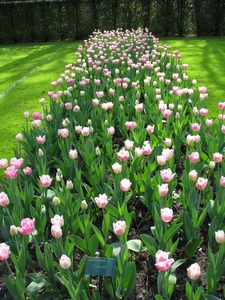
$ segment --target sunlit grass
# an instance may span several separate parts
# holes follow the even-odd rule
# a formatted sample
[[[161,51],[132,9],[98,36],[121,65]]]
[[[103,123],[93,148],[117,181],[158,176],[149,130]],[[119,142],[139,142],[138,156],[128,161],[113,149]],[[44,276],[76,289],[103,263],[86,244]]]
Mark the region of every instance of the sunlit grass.
[[[189,67],[187,71],[189,77],[197,80],[199,86],[207,86],[209,96],[207,102],[207,108],[209,109],[209,113],[208,117],[217,117],[219,113],[218,103],[225,101],[225,94],[224,90],[225,82],[225,55],[224,57],[225,49],[225,38],[207,38],[203,37],[199,38],[193,37],[188,38],[160,38],[160,45],[166,44],[171,46],[172,50],[178,49],[182,57],[182,63],[188,63]]]
[[[43,97],[47,98],[47,92],[52,89],[50,82],[60,77],[60,74],[64,72],[66,64],[75,62],[76,58],[75,53],[80,41],[75,42],[42,43],[38,44],[28,44],[0,46],[0,71],[1,75],[0,94],[0,115],[1,119],[0,134],[1,138],[0,143],[0,158],[11,158],[14,153],[14,149],[16,145],[15,139],[15,135],[22,130],[24,124],[23,111],[33,112],[42,110],[38,100]]]

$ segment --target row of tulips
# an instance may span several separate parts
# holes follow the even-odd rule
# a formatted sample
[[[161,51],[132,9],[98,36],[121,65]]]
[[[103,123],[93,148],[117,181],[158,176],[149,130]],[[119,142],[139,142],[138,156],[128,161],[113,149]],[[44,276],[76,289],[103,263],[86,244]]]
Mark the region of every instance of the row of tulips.
[[[103,32],[97,31],[76,50],[76,62],[67,64],[65,71],[59,78],[51,83],[52,88],[48,93],[49,99],[40,98],[40,112],[24,112],[25,123],[23,132],[16,135],[18,146],[15,150],[15,156],[9,161],[0,158],[0,165],[6,176],[0,196],[2,235],[6,241],[0,245],[0,259],[6,262],[10,273],[6,277],[7,288],[15,299],[62,299],[100,299],[100,293],[84,270],[87,258],[97,256],[116,259],[115,275],[104,279],[105,288],[112,299],[126,299],[135,287],[136,277],[136,267],[132,257],[133,250],[140,254],[146,250],[155,261],[155,267],[158,271],[156,299],[171,299],[176,285],[176,269],[188,259],[191,264],[186,273],[192,283],[186,282],[185,291],[188,299],[216,299],[217,285],[224,273],[225,267],[225,241],[224,224],[225,206],[224,197],[225,191],[224,136],[225,102],[218,103],[221,110],[218,120],[208,119],[205,100],[208,96],[206,86],[197,87],[196,79],[190,80],[187,74],[188,65],[183,63],[178,50],[171,53],[169,45],[159,46],[158,41],[148,30],[124,31],[119,30]],[[208,231],[208,268],[203,271],[193,259],[203,241],[199,234],[207,219],[210,224]],[[153,222],[148,234],[141,234],[139,239],[129,240],[130,227],[142,225],[151,215]],[[181,242],[185,243],[184,249],[185,257],[174,262],[173,257]],[[133,207],[136,200],[145,208],[145,215],[139,220]],[[205,276],[206,286],[194,284],[200,276]],[[182,214],[177,215],[173,212],[178,202],[182,208]],[[74,257],[78,250],[82,253],[82,258],[78,263]],[[111,236],[117,237],[117,242],[110,241]]]

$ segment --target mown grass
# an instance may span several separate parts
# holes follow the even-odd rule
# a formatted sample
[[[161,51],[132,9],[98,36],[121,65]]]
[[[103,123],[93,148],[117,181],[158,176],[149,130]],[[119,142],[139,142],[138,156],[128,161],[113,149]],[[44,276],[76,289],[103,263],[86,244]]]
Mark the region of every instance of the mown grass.
[[[40,111],[41,107],[38,100],[44,96],[48,100],[47,94],[48,90],[52,90],[51,81],[56,80],[65,69],[65,64],[75,62],[76,58],[74,53],[81,41],[74,42],[63,42],[13,45],[4,45],[0,46],[0,72],[1,76],[0,93],[0,117],[1,121],[0,132],[0,158],[5,158],[10,159],[14,154],[14,150],[17,144],[15,140],[15,135],[22,130],[24,123],[23,112],[28,111],[31,113],[35,111]],[[209,97],[207,101],[207,106],[209,110],[208,118],[215,117],[220,113],[217,106],[218,102],[225,101],[225,94],[224,90],[225,82],[225,38],[201,38],[191,37],[189,38],[160,38],[160,45],[166,44],[171,46],[171,50],[178,49],[182,57],[182,63],[188,63],[189,67],[187,71],[189,77],[197,80],[199,86],[207,86]],[[4,172],[0,170],[0,179]]]
[[[160,45],[166,44],[171,46],[172,50],[178,49],[182,57],[182,63],[188,63],[189,65],[187,72],[190,78],[196,78],[198,86],[207,86],[209,96],[207,102],[207,107],[209,110],[208,118],[216,117],[220,114],[218,107],[218,103],[225,101],[225,54],[225,38],[221,37],[220,38],[214,37],[207,38],[203,37],[189,37],[187,38],[160,38]]]
[[[47,92],[52,89],[51,82],[59,78],[61,73],[65,72],[65,65],[68,63],[74,63],[76,59],[75,53],[80,41],[75,42],[64,42],[46,43],[32,44],[10,45],[4,45],[0,46],[0,72],[1,76],[0,93],[0,117],[1,121],[0,132],[0,158],[11,158],[14,154],[14,149],[16,145],[15,135],[22,130],[24,124],[23,112],[28,111],[31,113],[35,111],[41,111],[41,106],[38,100],[43,97],[47,100]]]

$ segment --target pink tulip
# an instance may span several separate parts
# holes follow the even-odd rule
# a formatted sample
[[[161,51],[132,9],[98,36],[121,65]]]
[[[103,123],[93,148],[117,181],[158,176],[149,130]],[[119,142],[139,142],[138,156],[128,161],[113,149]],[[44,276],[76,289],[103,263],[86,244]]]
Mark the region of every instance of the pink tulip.
[[[219,113],[218,118],[220,121],[224,121],[225,119],[225,114],[220,114]]]
[[[116,78],[112,81],[116,84],[119,85],[121,85],[122,81],[122,78]]]
[[[154,126],[150,125],[148,125],[146,129],[149,134],[152,134],[154,131]]]
[[[197,181],[196,186],[199,190],[204,190],[206,188],[208,181],[209,180],[202,177],[199,177]]]
[[[52,119],[52,115],[48,114],[49,115],[45,116],[46,120],[50,122]]]
[[[129,179],[124,178],[124,179],[121,180],[120,185],[120,189],[123,191],[129,191],[131,187],[132,184]]]
[[[172,143],[172,140],[170,138],[166,138],[164,142],[167,147],[171,147]]]
[[[75,105],[73,111],[77,113],[78,112],[80,111],[80,106],[79,105]]]
[[[157,155],[157,159],[156,157],[157,161],[157,163],[162,166],[163,165],[165,165],[167,161],[166,157],[162,155]]]
[[[95,106],[99,105],[99,100],[97,99],[92,99],[92,104]]]
[[[134,141],[126,140],[124,143],[125,147],[127,150],[131,150],[132,149],[134,145]]]
[[[224,187],[225,187],[225,177],[223,176],[221,176],[220,181],[220,185]]]
[[[221,244],[225,243],[225,232],[223,230],[219,230],[215,232],[215,238],[217,242],[217,243]]]
[[[76,149],[72,150],[72,148],[69,152],[69,157],[74,160],[75,159],[78,157],[78,154]]]
[[[202,116],[206,116],[208,114],[208,110],[204,108],[202,108],[199,110],[199,114]]]
[[[213,120],[211,119],[206,119],[205,122],[207,127],[208,127],[212,126],[213,122]]]
[[[79,133],[77,134],[81,133],[82,127],[83,126],[77,125],[79,126],[75,126],[75,128],[74,128],[76,133]]]
[[[72,108],[72,103],[70,102],[66,102],[64,105],[67,110],[73,109]]]
[[[204,94],[205,92],[206,94],[207,88],[204,86],[198,88],[199,92],[200,93]]]
[[[201,272],[200,267],[198,264],[199,263],[195,263],[191,265],[187,270],[187,276],[192,280],[197,280],[200,276]]]
[[[43,119],[43,117],[42,113],[38,112],[34,112],[33,114],[32,112],[32,116],[34,120],[39,120]]]
[[[62,227],[64,224],[64,220],[63,216],[59,216],[57,213],[52,219],[51,217],[51,224],[54,225],[59,225],[57,226]]]
[[[171,158],[173,157],[174,151],[173,149],[166,148],[162,150],[162,156],[166,156],[165,157],[167,161]]]
[[[42,123],[41,120],[35,120],[31,122],[31,126],[36,128],[40,127]]]
[[[107,131],[109,135],[113,135],[115,133],[115,129],[112,125],[111,127],[107,128]]]
[[[99,79],[94,79],[95,86],[96,85],[100,85],[101,84],[101,80]]]
[[[142,147],[143,153],[145,155],[150,155],[151,154],[153,150],[150,145],[151,144],[146,144],[148,143],[144,144]]]
[[[9,199],[6,193],[2,192],[0,192],[0,206],[7,206],[9,203]]]
[[[144,111],[143,110],[143,105],[141,102],[140,104],[136,104],[135,106],[135,110],[138,112]]]
[[[167,195],[169,191],[168,184],[166,183],[167,184],[158,185],[158,192],[161,197],[163,197]]]
[[[44,105],[45,101],[45,98],[41,98],[40,100],[39,98],[39,103],[42,105]]]
[[[41,175],[43,176],[39,176],[40,180],[40,184],[44,187],[49,187],[51,185],[52,181],[52,180],[49,175]]]
[[[191,181],[195,181],[197,179],[198,175],[197,171],[195,170],[193,170],[189,172],[189,178]]]
[[[26,111],[24,113],[24,118],[28,118],[29,117],[29,113],[30,112]]]
[[[90,133],[90,127],[82,127],[81,132],[82,135],[84,136],[88,136]]]
[[[98,98],[102,98],[104,96],[104,92],[102,91],[97,91],[96,94]]]
[[[19,227],[17,228],[20,234],[24,235],[28,235],[32,233],[35,229],[34,223],[35,221],[35,219],[32,219],[26,218],[21,221],[21,227]]]
[[[219,102],[218,105],[219,109],[224,110],[225,108],[225,102]]]
[[[166,109],[162,112],[163,114],[164,119],[165,118],[169,118],[171,116],[172,112],[170,109]]]
[[[170,182],[172,179],[173,181],[173,179],[176,174],[177,173],[172,173],[172,171],[169,167],[168,169],[161,170],[160,173],[162,180],[166,182]]]
[[[67,78],[67,83],[70,84],[74,84],[75,79],[73,78],[69,78],[68,80]]]
[[[36,142],[37,140],[38,144],[44,144],[45,142],[45,134],[44,136],[40,136],[40,135],[36,137]]]
[[[200,157],[198,152],[192,152],[188,157],[189,161],[192,163],[197,163],[198,162]]]
[[[187,135],[187,139],[186,139],[188,144],[190,145],[194,144],[195,140],[195,135],[193,136],[189,134]]]
[[[106,194],[105,193],[103,194],[99,194],[99,196],[94,198],[95,200],[96,205],[100,208],[104,208],[107,204],[108,202],[108,198]]]
[[[129,152],[125,150],[121,149],[123,150],[120,150],[117,154],[118,159],[122,162],[123,161],[127,161],[129,158]]]
[[[15,139],[19,142],[23,140],[23,135],[20,133],[18,133],[15,138],[17,138]]]
[[[8,160],[4,158],[2,159],[0,159],[0,168],[7,168],[8,166]]]
[[[25,159],[21,158],[17,159],[16,157],[12,158],[10,160],[10,165],[16,167],[18,169],[22,167],[24,160]]]
[[[115,89],[110,88],[109,90],[109,94],[112,95],[116,94],[115,93]]]
[[[167,108],[167,104],[166,104],[162,101],[161,100],[158,106],[159,111],[164,112]]]
[[[28,167],[27,167],[23,169],[23,173],[26,175],[31,175],[32,173],[32,168]]]
[[[193,125],[191,126],[193,131],[198,132],[200,129],[201,125],[197,123],[193,123],[195,124],[191,124]]]
[[[14,166],[10,166],[12,167],[8,167],[4,172],[7,178],[12,179],[16,178],[18,174],[18,169]]]
[[[221,127],[221,131],[224,135],[225,133],[225,125],[222,125]]]
[[[57,224],[56,225],[52,225],[51,228],[51,232],[52,236],[56,238],[60,238],[62,235],[62,231],[61,227]]]
[[[143,155],[143,149],[138,147],[136,148],[135,149],[135,154],[138,158],[139,157]]]
[[[171,265],[174,263],[174,259],[169,259],[169,252],[165,252],[161,250],[158,250],[156,254],[156,263],[155,265],[157,269],[161,271],[165,271],[169,269],[170,269]]]
[[[10,251],[10,247],[5,243],[0,243],[0,259],[1,261],[6,260],[9,258]]]
[[[65,269],[69,269],[71,266],[71,261],[69,257],[63,254],[59,260],[59,264],[61,268]]]
[[[136,122],[132,121],[128,121],[124,123],[126,124],[125,125],[128,130],[132,130],[133,129],[136,127]]]
[[[167,223],[171,221],[173,218],[173,210],[169,208],[164,208],[160,210],[161,215],[161,219],[165,222]]]
[[[121,235],[125,233],[126,227],[126,222],[124,221],[118,221],[115,223],[113,223],[113,230],[116,235]]]
[[[222,162],[223,158],[223,154],[216,152],[218,153],[214,153],[213,156],[213,160],[217,163]]]
[[[59,129],[58,131],[58,135],[59,135],[63,138],[64,138],[68,137],[69,133],[69,130],[66,128],[62,128],[64,129]]]
[[[112,170],[113,168],[114,173],[118,174],[122,172],[122,165],[116,162],[116,164],[115,162],[112,166]]]

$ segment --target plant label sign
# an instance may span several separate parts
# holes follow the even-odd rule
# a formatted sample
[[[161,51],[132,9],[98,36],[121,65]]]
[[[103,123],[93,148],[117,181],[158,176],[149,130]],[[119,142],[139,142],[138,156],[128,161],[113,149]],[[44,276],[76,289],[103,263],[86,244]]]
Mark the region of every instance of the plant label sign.
[[[91,275],[106,276],[114,276],[115,270],[115,259],[113,258],[108,258],[96,257],[90,258],[91,257],[87,258],[85,268],[85,274]]]

